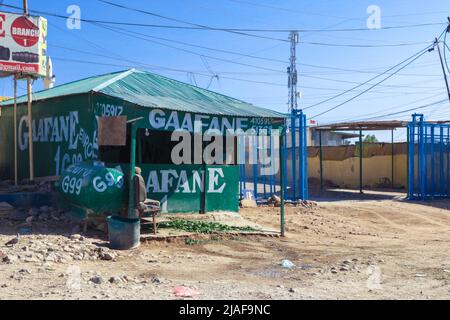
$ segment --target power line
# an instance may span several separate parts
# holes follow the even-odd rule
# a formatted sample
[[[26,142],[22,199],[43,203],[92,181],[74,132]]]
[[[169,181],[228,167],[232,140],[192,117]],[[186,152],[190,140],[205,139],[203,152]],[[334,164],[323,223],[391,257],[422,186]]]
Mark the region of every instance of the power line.
[[[378,72],[365,70],[355,69],[344,68],[328,66],[324,66],[312,64],[304,63],[297,63],[300,65],[309,67],[314,68],[322,69],[335,70],[340,71],[357,73],[368,74],[378,74]],[[428,76],[430,75],[418,74],[399,74],[397,75],[417,76]],[[437,75],[432,75],[435,76]]]
[[[133,31],[133,34],[136,34],[148,38],[160,40],[175,43],[181,44],[187,46],[194,47],[207,50],[229,54],[250,58],[268,61],[286,64],[288,62],[278,59],[265,57],[257,56],[250,54],[246,54],[238,52],[228,50],[220,49],[199,45],[177,40],[160,37],[148,35],[143,33]],[[132,31],[117,27],[107,27],[130,33]],[[101,27],[106,27],[105,25]]]
[[[214,27],[206,26],[202,27],[190,26],[162,25],[164,24],[151,24],[127,22],[102,20],[70,17],[63,15],[37,10],[28,10],[32,12],[39,14],[51,16],[64,19],[70,19],[84,22],[117,25],[134,26],[141,27],[162,28],[173,29],[196,30],[219,31],[232,33],[247,36],[265,39],[285,42],[289,42],[289,40],[258,35],[248,33],[248,32],[283,33],[287,33],[291,31],[296,31],[301,33],[328,32],[343,32],[364,31],[385,30],[398,29],[413,28],[429,26],[443,25],[446,23],[428,23],[404,25],[382,27],[378,29],[357,28],[335,29],[269,29],[247,28],[236,28]],[[19,10],[23,10],[21,7],[3,4],[0,4],[2,6]]]
[[[401,62],[395,65],[382,73],[377,75],[362,83],[345,91],[330,98],[324,100],[312,105],[302,109],[305,110],[315,107],[339,97],[358,88],[367,84],[381,76],[396,68],[409,60],[410,60],[417,56],[420,56],[426,52],[427,52],[428,48],[425,48],[409,57]],[[394,74],[389,75],[390,77],[396,73],[392,73]],[[400,68],[397,72],[401,70]],[[415,58],[414,60],[411,61],[415,61]]]
[[[353,100],[372,89],[373,88],[395,75],[395,73],[390,75],[389,75],[385,78],[374,84],[360,93],[356,95],[349,99],[348,99],[341,103],[320,113],[313,116],[311,118],[320,116],[338,108],[343,105]],[[417,53],[414,58],[399,69],[397,70],[399,71],[403,69],[418,59],[428,51],[426,48],[425,51],[421,52],[418,56]],[[399,63],[397,66],[400,65]]]
[[[345,80],[322,77],[321,77],[309,75],[301,74],[302,77],[316,79],[341,83],[360,84],[360,82]],[[379,85],[380,87],[393,88],[404,88],[425,89],[435,89],[438,87],[420,86],[414,86],[414,87],[410,85]],[[428,83],[430,81],[424,81]],[[366,83],[369,84],[371,83]]]
[[[374,117],[367,118],[358,120],[368,120],[377,119],[389,116],[397,115],[400,114],[414,111],[426,108],[432,106],[436,105],[441,104],[447,101],[447,99],[443,99],[443,100],[438,101],[425,105],[402,110],[397,112],[390,113]]]
[[[365,20],[365,17],[357,18],[359,17],[344,17],[332,15],[326,15],[324,14],[305,11],[296,10],[291,8],[287,8],[276,6],[246,1],[240,0],[229,0],[227,1],[238,3],[245,4],[258,7],[262,7],[275,10],[283,11],[291,13],[295,13],[303,15],[308,15],[325,17],[332,18],[344,19],[348,21],[355,20]],[[430,12],[412,13],[407,14],[387,15],[383,15],[384,18],[399,17],[419,16],[437,14],[447,14],[447,11],[438,11],[434,12]]]
[[[264,67],[258,66],[250,64],[238,62],[232,60],[220,58],[213,56],[203,54],[193,51],[185,49],[164,43],[159,41],[153,40],[143,37],[137,36],[129,31],[121,28],[106,26],[100,24],[94,23],[94,25],[101,27],[120,34],[126,35],[133,38],[143,40],[149,42],[154,43],[177,50],[181,51],[202,57],[204,57],[215,60],[225,62],[249,67],[262,70],[271,71],[278,73],[283,73],[285,72],[280,70]],[[123,29],[125,31],[119,31]]]
[[[443,94],[442,93],[441,91],[440,93],[431,95],[424,98],[418,99],[407,103],[403,103],[399,105],[392,107],[387,108],[373,112],[358,116],[363,118],[358,118],[358,120],[363,120],[368,117],[373,116],[379,115],[379,114],[387,111],[391,111],[409,105],[433,98],[434,98]],[[350,118],[347,118],[342,121],[345,121],[354,120],[354,117]]]
[[[308,42],[302,41],[301,43],[303,44],[321,46],[339,47],[354,48],[373,48],[394,47],[398,47],[411,46],[422,45],[428,42],[415,42],[407,43],[385,44],[344,44],[330,43],[312,42]]]
[[[190,26],[210,30],[215,30],[227,32],[240,35],[255,37],[274,40],[283,41],[287,42],[287,40],[282,39],[278,39],[269,37],[250,34],[239,30],[230,30],[224,29],[220,30],[206,25],[200,24],[195,23],[187,21],[166,16],[152,12],[144,10],[133,8],[115,3],[109,1],[101,0],[97,0],[97,1],[113,6],[124,9],[149,15],[163,19],[180,23],[186,24]]]
[[[303,11],[296,10],[291,8],[286,8],[270,5],[239,0],[228,0],[228,1],[237,3],[250,5],[253,6],[266,8],[274,10],[283,11],[291,13],[295,13],[303,15],[307,15],[324,17],[331,18],[350,20],[359,20],[362,18],[355,18],[343,17],[318,13]]]
[[[133,68],[133,65],[117,64],[107,63],[92,61],[76,59],[72,59],[59,57],[55,56],[57,57],[52,57],[52,60],[71,62],[78,63],[89,64],[109,66],[129,68]],[[275,86],[285,87],[284,84],[269,82],[238,78],[225,76],[221,76],[220,79],[226,79],[245,82],[270,85]],[[207,77],[211,77],[211,74],[204,74],[196,72],[192,72],[188,70],[177,69],[175,68],[170,68],[159,66],[154,66],[146,69],[158,69],[177,72],[186,73],[190,73],[201,76]]]
[[[122,61],[126,61],[133,64],[119,64],[100,62],[87,60],[66,58],[64,57],[53,56],[52,59],[56,61],[61,61],[77,63],[98,65],[118,67],[129,68],[135,67],[136,65],[140,65],[142,68],[152,70],[164,70],[172,72],[182,73],[189,74],[189,73],[205,77],[211,77],[211,74],[207,74],[196,71],[190,70],[166,67],[162,66],[143,63],[128,59],[116,58],[106,56],[101,54],[93,53],[81,50],[70,48],[58,45],[54,46],[72,51],[83,53],[101,57],[105,57],[110,59]],[[261,84],[281,87],[285,87],[285,85],[280,83],[271,82],[246,79],[221,75],[220,78],[223,79],[232,80],[242,82]],[[342,89],[337,88],[325,87],[303,86],[301,87],[312,90],[333,91],[341,91]],[[396,92],[376,91],[372,91],[372,93],[387,94],[392,94]],[[397,92],[398,94],[410,94],[407,92],[401,93]],[[353,90],[356,92],[363,92],[361,91]]]
[[[444,38],[444,49],[443,47],[444,55],[444,63],[446,67],[447,71],[449,74],[450,76],[450,69],[447,61],[446,54],[447,49],[450,53],[450,49],[446,42],[447,33],[449,33],[450,31],[450,25],[449,23],[448,31],[445,33]]]

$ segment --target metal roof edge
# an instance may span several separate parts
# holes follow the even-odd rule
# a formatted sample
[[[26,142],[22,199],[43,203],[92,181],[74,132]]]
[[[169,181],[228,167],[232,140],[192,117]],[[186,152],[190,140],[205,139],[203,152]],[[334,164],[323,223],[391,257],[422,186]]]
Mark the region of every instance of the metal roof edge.
[[[187,111],[179,109],[174,108],[170,108],[159,106],[156,108],[169,111],[190,112],[196,114],[200,114],[214,116],[222,116],[237,117],[258,118],[280,119],[284,119],[286,118],[282,116],[276,117],[278,116],[263,116],[245,115],[241,115],[223,114],[215,113],[197,112]],[[109,94],[99,91],[91,91],[92,93],[120,100],[142,108],[148,108],[153,109],[155,108],[151,107],[136,103],[129,101],[120,97]],[[267,110],[277,113],[278,112],[268,109]],[[283,115],[283,112],[278,114]]]
[[[99,85],[93,88],[91,91],[98,92],[110,85],[118,81],[135,72],[137,71],[135,70],[137,69],[133,68],[119,74],[115,77],[110,79]]]

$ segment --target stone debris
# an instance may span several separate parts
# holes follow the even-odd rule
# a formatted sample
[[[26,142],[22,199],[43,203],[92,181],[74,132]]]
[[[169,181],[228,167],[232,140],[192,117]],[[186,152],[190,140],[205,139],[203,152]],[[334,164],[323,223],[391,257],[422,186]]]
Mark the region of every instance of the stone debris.
[[[21,240],[11,245],[1,247],[0,256],[0,263],[12,264],[13,263],[68,263],[71,261],[77,261],[86,260],[93,261],[97,260],[114,261],[118,257],[118,253],[112,250],[107,247],[103,247],[102,240],[87,238],[80,233],[79,225],[75,224],[77,232],[73,234],[49,235],[45,236],[37,234],[43,230],[45,231],[54,227],[62,230],[67,229],[67,233],[75,223],[65,211],[49,206],[34,207],[29,209],[17,208],[1,204],[8,209],[8,215],[4,216],[0,215],[1,222],[17,228],[20,234],[16,238]]]
[[[0,217],[9,215],[10,212],[14,210],[14,207],[9,204],[10,203],[4,202],[0,202]]]
[[[292,262],[289,260],[285,259],[281,261],[280,265],[284,268],[286,268],[291,269],[296,267],[296,265]]]
[[[241,199],[239,203],[240,207],[245,208],[256,208],[257,206],[257,204],[255,200],[253,199]]]
[[[112,284],[116,284],[125,283],[128,281],[123,277],[117,276],[113,276],[111,277],[110,277],[108,281]]]
[[[184,286],[177,286],[172,289],[172,292],[175,296],[180,297],[190,297],[195,296],[200,294],[197,290]]]
[[[271,196],[267,201],[268,206],[269,205],[274,205],[272,206],[279,207],[281,204],[281,198],[279,196],[275,195]]]
[[[25,180],[19,181],[18,186],[14,185],[14,181],[10,180],[0,181],[0,192],[6,193],[25,192],[51,192],[54,188],[51,181],[44,181],[31,183],[30,181]]]
[[[100,276],[94,276],[90,278],[89,281],[95,284],[99,285],[103,283],[104,283],[104,279]]]
[[[317,202],[307,200],[303,200],[299,199],[300,200],[293,201],[289,200],[285,200],[285,206],[290,207],[302,207],[308,209],[312,209],[317,207]],[[268,198],[266,202],[268,206],[276,207],[280,207],[281,205],[281,199],[278,195],[273,195],[269,198]]]

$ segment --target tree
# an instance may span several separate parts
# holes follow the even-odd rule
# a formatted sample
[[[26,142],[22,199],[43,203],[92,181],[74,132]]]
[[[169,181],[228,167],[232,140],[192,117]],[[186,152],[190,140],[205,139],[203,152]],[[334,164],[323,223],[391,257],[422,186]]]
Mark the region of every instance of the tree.
[[[378,141],[378,140],[375,135],[369,135],[365,136],[365,137],[363,141],[365,143],[377,143]]]

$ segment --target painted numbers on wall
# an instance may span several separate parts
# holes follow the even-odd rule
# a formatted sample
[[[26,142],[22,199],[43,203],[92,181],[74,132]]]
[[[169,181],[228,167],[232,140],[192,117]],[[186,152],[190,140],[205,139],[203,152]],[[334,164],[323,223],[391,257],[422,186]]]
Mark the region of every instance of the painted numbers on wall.
[[[62,182],[62,186],[61,187],[64,193],[80,195],[81,189],[83,179],[81,178],[73,177],[69,176],[65,176]]]
[[[97,192],[102,193],[106,191],[108,187],[112,187],[112,186],[116,185],[117,188],[122,188],[123,184],[123,176],[118,176],[117,180],[116,180],[111,172],[107,172],[103,179],[101,176],[97,176],[93,179],[92,183],[94,188]]]

